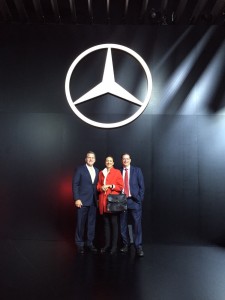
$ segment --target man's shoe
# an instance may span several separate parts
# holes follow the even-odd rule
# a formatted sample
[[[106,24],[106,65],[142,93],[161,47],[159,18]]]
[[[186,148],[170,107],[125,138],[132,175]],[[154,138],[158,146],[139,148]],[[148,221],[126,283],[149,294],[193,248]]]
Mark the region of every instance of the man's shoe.
[[[116,247],[112,247],[111,251],[110,252],[111,255],[115,255],[117,252],[117,248]]]
[[[90,245],[87,247],[89,251],[93,253],[97,253],[97,250],[94,245]]]
[[[106,247],[101,248],[100,252],[103,254],[109,251],[109,246],[104,246]]]
[[[77,249],[77,253],[80,254],[84,254],[84,248],[82,247],[78,247]]]
[[[136,255],[139,257],[143,257],[144,255],[144,253],[141,247],[140,247],[136,249]]]
[[[124,245],[120,250],[121,253],[127,253],[128,251],[128,245]]]

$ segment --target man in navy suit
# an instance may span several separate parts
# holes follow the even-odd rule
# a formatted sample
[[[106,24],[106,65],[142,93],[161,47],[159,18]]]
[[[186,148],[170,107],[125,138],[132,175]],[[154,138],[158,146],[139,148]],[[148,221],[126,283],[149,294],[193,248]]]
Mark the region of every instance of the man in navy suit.
[[[121,170],[123,176],[124,184],[124,192],[127,196],[128,206],[128,210],[120,214],[120,226],[122,239],[123,243],[123,247],[119,250],[123,253],[127,253],[130,245],[130,241],[128,229],[128,217],[131,217],[132,222],[133,234],[133,238],[134,244],[136,251],[136,255],[140,257],[144,256],[142,245],[142,205],[144,197],[144,190],[145,190],[143,174],[140,168],[132,166],[131,163],[131,159],[130,154],[125,153],[121,156],[123,168]]]
[[[93,242],[95,235],[96,213],[97,207],[97,193],[96,189],[98,177],[99,170],[93,166],[96,160],[95,153],[90,150],[86,155],[85,162],[87,163],[77,168],[73,178],[72,186],[73,190],[73,196],[77,213],[76,217],[77,217],[75,236],[75,243],[77,247],[78,253],[84,254],[84,248],[85,242],[84,240],[85,226],[87,226],[87,239],[86,244],[88,249],[92,252],[97,252],[97,250],[93,244]]]

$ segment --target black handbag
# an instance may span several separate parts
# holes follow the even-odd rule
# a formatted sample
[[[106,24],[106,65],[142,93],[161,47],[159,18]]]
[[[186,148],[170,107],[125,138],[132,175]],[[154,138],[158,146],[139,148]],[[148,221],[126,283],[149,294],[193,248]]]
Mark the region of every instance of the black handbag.
[[[127,210],[127,199],[126,195],[121,193],[122,194],[109,194],[107,197],[107,212],[115,213],[116,212],[121,212]]]

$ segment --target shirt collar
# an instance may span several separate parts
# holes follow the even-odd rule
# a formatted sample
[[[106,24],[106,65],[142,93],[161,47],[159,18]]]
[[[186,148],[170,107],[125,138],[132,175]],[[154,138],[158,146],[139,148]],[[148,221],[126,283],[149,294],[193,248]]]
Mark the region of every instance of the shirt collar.
[[[94,166],[90,166],[86,164],[87,168],[90,169],[94,168]]]
[[[123,167],[123,170],[128,169],[126,170],[130,170],[130,165],[126,167]]]

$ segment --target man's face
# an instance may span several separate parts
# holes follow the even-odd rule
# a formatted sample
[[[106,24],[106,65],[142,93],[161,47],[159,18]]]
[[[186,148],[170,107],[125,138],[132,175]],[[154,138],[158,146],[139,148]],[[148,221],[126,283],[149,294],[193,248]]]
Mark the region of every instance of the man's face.
[[[126,167],[130,166],[131,161],[130,156],[126,154],[127,155],[123,155],[122,158],[122,163],[124,167]]]
[[[93,166],[95,162],[96,158],[95,160],[95,155],[91,153],[88,153],[86,157],[86,164],[89,166]]]

